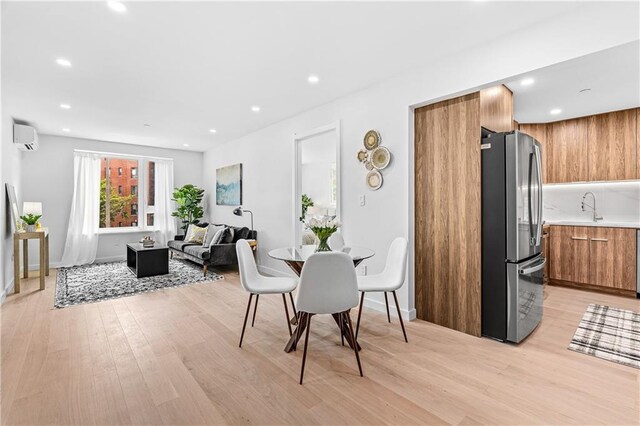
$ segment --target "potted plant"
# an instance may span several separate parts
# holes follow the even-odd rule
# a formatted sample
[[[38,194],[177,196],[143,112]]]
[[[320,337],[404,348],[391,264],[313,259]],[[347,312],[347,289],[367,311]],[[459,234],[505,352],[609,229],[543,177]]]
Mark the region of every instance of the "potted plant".
[[[315,251],[318,252],[327,251],[331,251],[328,241],[332,234],[336,232],[341,225],[337,219],[330,219],[326,217],[321,219],[312,218],[305,223],[308,228],[315,234],[319,241],[318,245]]]
[[[175,188],[171,199],[177,203],[177,210],[172,213],[172,216],[176,217],[181,220],[182,224],[181,228],[186,232],[189,224],[198,224],[203,216],[204,212],[201,204],[204,197],[204,190],[196,186],[188,184],[180,188]]]
[[[307,212],[310,207],[314,207],[314,203],[312,199],[306,194],[302,194],[301,198],[302,206],[302,214],[299,220],[302,222],[304,222]]]
[[[22,220],[27,226],[27,232],[35,232],[36,230],[37,225],[38,221],[42,216],[43,215],[31,214],[32,213],[20,216]]]

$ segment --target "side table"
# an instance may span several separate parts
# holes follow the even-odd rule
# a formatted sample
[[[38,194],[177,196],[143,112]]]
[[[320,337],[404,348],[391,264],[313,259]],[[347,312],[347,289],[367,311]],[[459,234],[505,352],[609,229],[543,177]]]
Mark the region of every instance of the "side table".
[[[14,233],[14,293],[20,293],[20,267],[19,244],[21,239],[23,242],[23,277],[28,279],[28,240],[33,239],[39,240],[40,289],[45,290],[45,276],[49,276],[49,235],[48,228],[42,228],[34,232],[18,232]]]

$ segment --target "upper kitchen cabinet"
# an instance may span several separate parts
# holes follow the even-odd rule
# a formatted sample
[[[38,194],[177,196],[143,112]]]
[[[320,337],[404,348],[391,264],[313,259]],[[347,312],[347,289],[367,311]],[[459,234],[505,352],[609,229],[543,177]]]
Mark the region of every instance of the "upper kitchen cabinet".
[[[560,121],[548,124],[546,144],[547,180],[548,183],[559,183],[584,181],[588,180],[588,153],[587,149],[588,141],[587,135],[588,123],[585,118]]]
[[[513,94],[505,85],[500,85],[480,90],[480,125],[485,128],[494,132],[506,132],[514,130],[513,109]]]
[[[638,179],[638,147],[637,134],[638,130],[637,119],[637,108],[629,110],[617,111],[604,114],[595,115],[588,118],[588,159],[589,163],[588,172],[588,180],[597,181]]]

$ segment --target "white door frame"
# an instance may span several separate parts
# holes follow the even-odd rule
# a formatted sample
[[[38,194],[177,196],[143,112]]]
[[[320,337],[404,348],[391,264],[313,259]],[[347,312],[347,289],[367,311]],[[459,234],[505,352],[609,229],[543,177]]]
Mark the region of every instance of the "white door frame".
[[[301,171],[300,169],[301,155],[300,143],[305,140],[319,135],[331,132],[335,132],[336,161],[336,218],[341,221],[341,163],[340,159],[341,155],[341,122],[338,120],[334,122],[302,133],[294,133],[293,138],[294,149],[293,150],[293,185],[292,194],[293,224],[294,229],[293,236],[293,247],[298,246],[301,240],[299,218],[302,214],[302,210],[300,201],[301,191]]]

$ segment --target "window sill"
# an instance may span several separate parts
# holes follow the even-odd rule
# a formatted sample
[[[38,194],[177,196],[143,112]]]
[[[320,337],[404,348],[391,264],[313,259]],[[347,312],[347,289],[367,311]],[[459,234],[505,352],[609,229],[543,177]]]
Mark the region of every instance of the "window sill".
[[[98,235],[109,235],[122,234],[145,233],[151,233],[155,230],[151,228],[145,229],[137,227],[138,228],[102,228],[98,230]]]

